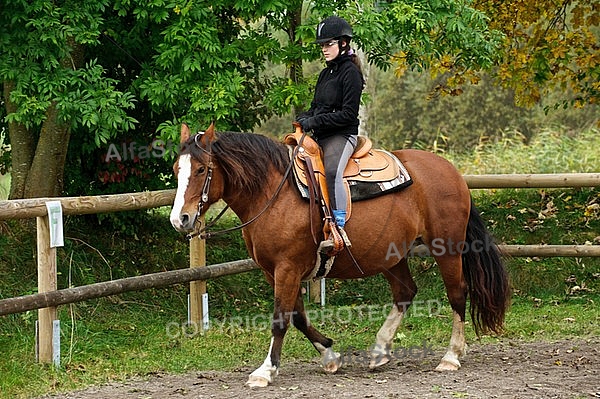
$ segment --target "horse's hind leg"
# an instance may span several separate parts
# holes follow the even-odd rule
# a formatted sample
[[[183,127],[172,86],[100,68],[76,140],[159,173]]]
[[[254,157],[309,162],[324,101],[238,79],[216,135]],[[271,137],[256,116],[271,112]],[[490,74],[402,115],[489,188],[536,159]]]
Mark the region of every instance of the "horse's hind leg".
[[[417,287],[411,275],[406,258],[403,258],[400,262],[384,274],[390,285],[394,302],[391,310],[386,320],[378,332],[376,338],[376,342],[371,349],[371,359],[369,367],[373,369],[389,362],[391,358],[391,348],[393,339],[403,317],[417,292]]]
[[[294,326],[304,334],[322,356],[322,363],[324,370],[331,373],[335,373],[341,366],[341,355],[332,350],[333,340],[324,336],[310,324],[310,322],[305,312],[303,299],[301,294],[299,294],[295,304],[292,321]]]
[[[449,346],[446,353],[439,364],[435,369],[439,371],[457,370],[461,367],[459,359],[466,351],[466,344],[464,332],[464,327],[466,307],[467,286],[462,273],[462,262],[461,255],[456,253],[456,247],[453,253],[451,248],[438,256],[434,255],[437,262],[446,288],[449,301],[453,311],[453,321],[452,334]]]

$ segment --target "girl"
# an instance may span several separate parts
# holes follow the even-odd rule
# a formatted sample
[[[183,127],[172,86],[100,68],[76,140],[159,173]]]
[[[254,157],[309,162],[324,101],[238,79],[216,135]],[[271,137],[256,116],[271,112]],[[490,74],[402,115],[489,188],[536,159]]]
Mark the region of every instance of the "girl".
[[[318,26],[316,32],[316,43],[320,44],[327,65],[320,73],[315,89],[314,98],[308,111],[299,115],[297,120],[305,131],[312,131],[315,139],[323,150],[326,179],[333,216],[347,247],[351,244],[344,230],[348,197],[343,184],[343,172],[356,146],[359,122],[358,116],[361,94],[364,86],[364,82],[359,59],[350,47],[350,42],[353,36],[351,26],[343,18],[332,16],[322,21]]]

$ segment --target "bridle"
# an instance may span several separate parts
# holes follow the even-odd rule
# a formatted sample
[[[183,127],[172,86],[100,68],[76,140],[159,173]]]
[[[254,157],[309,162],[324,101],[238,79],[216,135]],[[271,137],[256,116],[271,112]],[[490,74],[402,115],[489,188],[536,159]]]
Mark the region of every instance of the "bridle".
[[[281,180],[275,192],[260,212],[249,220],[242,224],[231,228],[210,232],[206,230],[215,225],[218,220],[222,217],[229,208],[227,204],[222,211],[209,223],[203,227],[198,223],[198,219],[201,213],[203,207],[208,201],[208,195],[213,175],[213,171],[214,165],[212,159],[214,155],[212,151],[212,143],[208,143],[208,149],[204,148],[199,142],[199,138],[203,136],[205,132],[198,132],[194,137],[195,146],[204,152],[209,156],[207,175],[203,184],[201,194],[193,224],[195,230],[185,236],[190,240],[198,236],[202,239],[207,239],[215,236],[224,234],[241,229],[249,225],[258,219],[274,202],[284,185],[292,169],[294,156],[292,156]],[[294,148],[294,155],[296,152],[299,147]],[[303,137],[307,134],[304,132]]]
[[[198,132],[194,137],[194,143],[196,147],[204,152],[208,155],[209,159],[207,166],[207,174],[203,184],[200,199],[197,206],[197,211],[193,223],[197,232],[191,233],[186,236],[189,239],[193,239],[196,235],[200,235],[203,231],[201,230],[197,230],[196,228],[199,216],[203,207],[208,201],[208,195],[213,174],[213,169],[214,165],[212,161],[213,154],[212,153],[212,144],[210,141],[208,145],[208,150],[206,149],[200,144],[198,139],[202,137],[205,132]]]

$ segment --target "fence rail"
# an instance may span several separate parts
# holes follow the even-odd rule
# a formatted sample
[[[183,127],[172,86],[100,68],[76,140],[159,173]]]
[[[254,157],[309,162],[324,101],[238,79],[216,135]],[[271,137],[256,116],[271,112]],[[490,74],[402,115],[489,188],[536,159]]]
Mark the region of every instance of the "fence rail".
[[[126,278],[59,290],[0,300],[0,316],[48,307],[52,307],[134,291],[138,291],[153,288],[163,288],[173,285],[203,280],[208,280],[223,276],[247,272],[260,268],[252,259],[245,259],[201,267],[197,267],[161,272]],[[499,249],[504,255],[513,256],[531,256],[554,257],[570,256],[577,257],[600,257],[600,245],[499,245]],[[428,250],[423,244],[414,248],[413,253],[418,256],[427,256]]]
[[[600,173],[567,173],[563,174],[508,174],[486,175],[465,175],[463,176],[470,189],[512,188],[559,188],[582,187],[596,187],[600,186]]]
[[[162,288],[173,285],[187,283],[191,281],[206,280],[228,275],[246,272],[259,268],[251,259],[240,260],[202,267],[195,267],[155,273],[109,281],[53,291],[0,300],[0,316],[9,314],[79,302],[103,297],[152,288]]]
[[[17,200],[8,200],[0,201],[0,220],[33,218],[38,217],[42,217],[47,215],[46,202],[60,200],[65,215],[78,215],[102,213],[108,213],[124,211],[140,210],[172,205],[175,197],[175,189],[136,193],[90,196],[72,197],[50,198],[40,198]]]
[[[92,196],[52,198],[42,198],[0,201],[0,220],[31,218],[45,216],[47,212],[45,202],[53,200],[60,200],[65,215],[78,215],[148,209],[158,207],[172,205],[175,195],[175,189],[158,191],[135,193]],[[468,175],[463,176],[470,189],[507,188],[558,188],[581,187],[600,187],[600,173],[570,173],[568,174],[530,174],[522,175],[514,174]]]

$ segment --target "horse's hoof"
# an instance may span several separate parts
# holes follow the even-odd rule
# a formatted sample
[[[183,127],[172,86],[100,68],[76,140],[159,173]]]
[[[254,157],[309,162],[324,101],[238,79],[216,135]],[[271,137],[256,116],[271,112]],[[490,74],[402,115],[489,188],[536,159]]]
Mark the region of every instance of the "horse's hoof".
[[[247,386],[253,388],[260,388],[267,387],[269,384],[269,380],[263,377],[258,376],[250,375],[248,380],[246,383]]]
[[[437,366],[435,370],[438,371],[454,371],[459,370],[461,366],[459,360],[453,361],[445,359],[442,359],[438,366]]]
[[[369,366],[370,369],[375,369],[389,363],[390,359],[390,356],[378,356],[371,359]]]
[[[323,369],[328,373],[332,374],[337,372],[341,365],[341,356],[339,353],[335,352],[330,348],[327,348],[324,354],[322,362]]]
[[[327,364],[323,364],[323,369],[328,373],[332,374],[336,373],[339,369],[339,364],[338,364],[335,362],[331,362]]]

